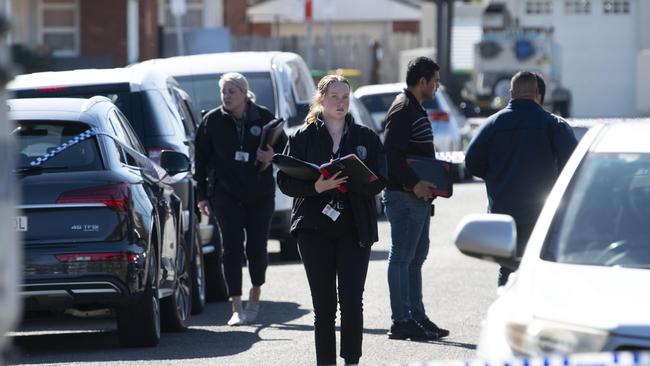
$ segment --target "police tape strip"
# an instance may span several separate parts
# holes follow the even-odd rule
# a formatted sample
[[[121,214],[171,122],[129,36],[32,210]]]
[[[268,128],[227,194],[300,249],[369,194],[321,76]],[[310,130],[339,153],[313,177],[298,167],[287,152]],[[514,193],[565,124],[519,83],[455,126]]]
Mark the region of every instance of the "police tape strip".
[[[91,137],[98,135],[104,135],[113,138],[113,136],[104,132],[97,128],[93,127],[81,133],[62,144],[50,152],[30,162],[30,166],[38,166],[42,164],[65,150]],[[459,164],[464,162],[465,158],[465,153],[462,151],[446,151],[444,152],[436,152],[435,157],[439,160],[447,161],[453,164]]]
[[[464,162],[465,160],[465,155],[464,151],[447,151],[445,152],[436,152],[435,157],[437,158],[436,159],[445,161],[449,162],[453,164],[460,164]]]
[[[53,150],[34,160],[30,162],[30,166],[38,166],[57,155],[63,151],[93,136],[100,134],[109,135],[103,132],[97,128],[93,127],[93,128],[87,130],[72,138],[66,142],[62,144]]]
[[[455,360],[445,361],[415,362],[399,366],[650,366],[650,352],[629,352],[613,352],[591,353],[577,354],[565,356],[532,357],[528,358],[523,357],[497,361],[485,360],[478,359],[469,361]]]

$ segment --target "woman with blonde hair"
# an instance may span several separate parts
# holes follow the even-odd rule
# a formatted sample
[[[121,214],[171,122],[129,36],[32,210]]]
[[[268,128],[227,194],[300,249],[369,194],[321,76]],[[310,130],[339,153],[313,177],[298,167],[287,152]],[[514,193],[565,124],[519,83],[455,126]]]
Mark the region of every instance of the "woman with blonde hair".
[[[249,90],[246,78],[238,73],[226,73],[219,80],[222,104],[205,115],[196,135],[196,171],[198,207],[202,213],[208,216],[214,214],[221,230],[223,246],[223,263],[224,273],[232,306],[232,315],[227,324],[234,326],[253,322],[258,315],[260,294],[268,263],[267,245],[271,219],[274,209],[275,184],[271,168],[260,170],[260,163],[269,164],[275,151],[282,151],[287,137],[283,137],[275,146],[259,147],[263,125],[275,118],[268,109],[254,103],[254,94]],[[245,310],[242,305],[242,264],[247,260],[252,286]]]
[[[291,232],[297,237],[299,250],[306,272],[311,292],[315,316],[314,324],[315,328],[316,359],[318,365],[336,365],[335,321],[338,296],[341,313],[341,356],[348,365],[357,364],[362,353],[363,310],[362,301],[371,245],[378,240],[376,203],[374,198],[384,187],[385,160],[381,143],[377,135],[371,130],[354,122],[349,112],[350,85],[346,79],[338,75],[328,75],[321,79],[304,124],[289,141],[284,154],[319,165],[349,154],[356,154],[380,179],[354,191],[349,187],[338,189],[346,184],[347,178],[338,173],[328,178],[322,176],[315,182],[301,181],[279,172],[277,178],[281,191],[294,198]]]

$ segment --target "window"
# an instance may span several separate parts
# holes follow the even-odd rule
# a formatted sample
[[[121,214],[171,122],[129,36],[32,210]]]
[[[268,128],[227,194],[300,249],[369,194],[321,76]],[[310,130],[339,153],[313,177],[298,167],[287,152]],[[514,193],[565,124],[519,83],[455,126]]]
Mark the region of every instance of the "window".
[[[181,18],[182,28],[204,28],[204,21],[205,7],[204,0],[186,0],[186,13]],[[163,17],[166,28],[170,29],[175,26],[175,18],[171,11],[170,2],[173,0],[164,0],[164,6],[161,10],[164,12]]]
[[[591,0],[565,0],[565,14],[575,14],[579,15],[586,14],[591,14]]]
[[[79,53],[79,5],[78,0],[40,0],[39,4],[40,8],[38,13],[39,35],[39,42],[46,46],[57,56],[77,56]]]
[[[551,14],[552,10],[552,0],[546,0],[542,1],[538,0],[527,0],[526,3],[525,10],[526,14],[534,15],[539,14]]]
[[[17,140],[18,148],[18,161],[16,165],[20,168],[29,167],[31,162],[44,155],[55,151],[64,144],[90,128],[87,124],[72,121],[21,120],[16,122],[16,127],[12,133]],[[99,170],[103,169],[100,152],[95,138],[88,138],[64,149],[44,162],[42,166],[49,172],[66,171],[78,171]]]
[[[630,14],[630,0],[603,0],[603,14]]]

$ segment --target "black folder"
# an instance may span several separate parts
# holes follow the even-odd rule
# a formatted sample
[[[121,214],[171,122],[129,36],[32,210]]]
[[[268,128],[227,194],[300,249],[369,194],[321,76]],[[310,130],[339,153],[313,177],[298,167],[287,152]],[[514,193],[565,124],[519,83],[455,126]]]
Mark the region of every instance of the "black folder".
[[[283,132],[283,129],[285,122],[282,118],[277,118],[279,119],[274,119],[265,124],[262,129],[259,147],[263,150],[266,150],[267,145],[275,145]],[[269,164],[260,164],[260,171],[265,170]]]
[[[347,187],[353,190],[359,190],[365,185],[379,179],[355,154],[350,154],[321,165],[319,166],[290,156],[279,154],[274,154],[273,161],[277,168],[293,178],[309,181],[316,181],[321,174],[327,178],[341,171],[340,177],[349,177],[344,187],[338,187],[343,192],[347,191]]]
[[[267,145],[273,146],[278,140],[283,132],[283,129],[285,122],[282,118],[277,118],[279,119],[274,119],[265,124],[262,129],[260,143],[260,148],[265,149]]]
[[[433,158],[418,156],[409,156],[406,157],[406,162],[418,177],[419,179],[433,183],[437,188],[432,189],[432,193],[437,196],[447,198],[451,197],[453,193],[453,185],[451,177],[451,163]],[[406,191],[412,191],[412,187],[406,187]]]

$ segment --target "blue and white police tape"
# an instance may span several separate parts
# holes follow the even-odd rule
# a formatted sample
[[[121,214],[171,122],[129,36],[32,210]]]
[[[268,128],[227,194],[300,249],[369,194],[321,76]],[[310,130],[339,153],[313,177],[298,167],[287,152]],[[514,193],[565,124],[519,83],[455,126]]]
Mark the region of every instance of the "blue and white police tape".
[[[75,136],[66,142],[57,147],[53,150],[42,156],[37,158],[29,163],[32,166],[38,166],[57,155],[63,151],[93,136],[100,134],[106,134],[97,128],[93,127]]]
[[[436,159],[445,161],[449,162],[453,164],[460,164],[464,162],[465,160],[465,153],[462,151],[446,151],[444,152],[436,152],[435,157],[437,158]]]
[[[650,366],[650,352],[603,352],[601,353],[588,353],[562,356],[564,355],[540,357],[532,357],[528,358],[522,357],[499,361],[493,360],[484,360],[478,359],[466,361],[459,360],[420,362],[414,362],[406,364],[401,364],[401,366]]]

